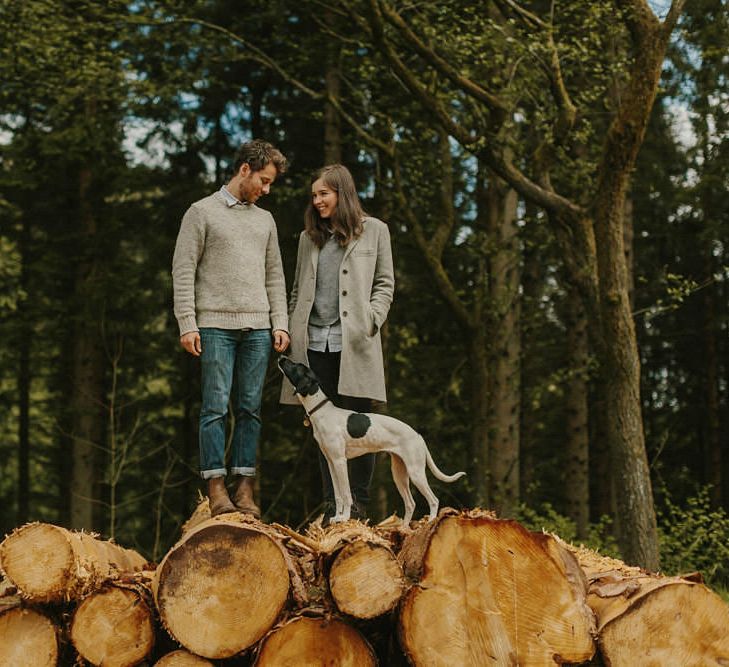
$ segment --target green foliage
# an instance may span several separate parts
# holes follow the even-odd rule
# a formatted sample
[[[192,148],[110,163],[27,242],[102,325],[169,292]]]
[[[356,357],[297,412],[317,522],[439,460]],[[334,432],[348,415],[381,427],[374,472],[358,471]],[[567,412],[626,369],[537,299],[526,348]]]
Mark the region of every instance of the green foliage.
[[[589,524],[587,538],[583,540],[579,539],[574,521],[561,514],[549,503],[543,503],[536,507],[531,507],[521,504],[517,518],[524,526],[533,531],[543,531],[556,534],[566,542],[573,544],[581,544],[606,556],[620,558],[618,546],[612,531],[612,519],[604,515],[598,522]]]
[[[658,509],[659,534],[662,570],[668,574],[675,575],[699,570],[708,584],[729,587],[729,515],[724,508],[712,509],[710,500],[708,487],[703,487],[696,494],[689,497],[682,503],[675,502],[669,495],[665,495],[662,504]]]

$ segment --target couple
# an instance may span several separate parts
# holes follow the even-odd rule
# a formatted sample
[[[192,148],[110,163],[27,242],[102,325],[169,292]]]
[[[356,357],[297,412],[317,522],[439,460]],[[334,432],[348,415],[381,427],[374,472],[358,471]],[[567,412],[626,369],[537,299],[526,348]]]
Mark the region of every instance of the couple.
[[[329,165],[319,170],[312,179],[310,200],[304,216],[304,230],[300,236],[294,282],[287,310],[285,281],[274,218],[254,204],[287,168],[285,156],[268,142],[254,140],[242,145],[235,158],[231,179],[219,191],[191,205],[183,217],[173,257],[174,312],[179,325],[181,347],[201,359],[202,395],[199,431],[201,477],[207,482],[212,515],[236,510],[261,517],[254,499],[257,448],[261,425],[261,398],[271,347],[281,354],[291,345],[291,359],[308,363],[318,376],[324,391],[338,406],[361,412],[372,411],[372,400],[385,401],[384,369],[379,331],[387,316],[395,287],[388,226],[364,213],[350,172],[343,165]],[[376,455],[369,454],[350,461],[351,487],[360,518],[365,516]],[[235,480],[231,496],[225,484],[225,426],[229,399],[235,416],[230,471]],[[319,451],[324,503],[333,510],[332,484],[326,461]],[[292,387],[285,379],[280,402],[298,405]]]

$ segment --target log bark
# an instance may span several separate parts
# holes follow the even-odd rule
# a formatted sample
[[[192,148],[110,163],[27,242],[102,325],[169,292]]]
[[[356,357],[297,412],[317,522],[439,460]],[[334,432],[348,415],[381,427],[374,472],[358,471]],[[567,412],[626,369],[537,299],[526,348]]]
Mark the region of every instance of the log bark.
[[[59,656],[58,628],[48,617],[36,610],[18,605],[0,612],[0,665],[4,665],[16,667],[56,667]]]
[[[255,667],[271,667],[285,665],[307,665],[307,667],[325,667],[331,665],[342,667],[374,667],[377,663],[375,655],[366,639],[354,628],[335,618],[314,618],[299,616],[272,631],[262,643],[255,662]]]
[[[204,521],[193,528],[169,551],[156,570],[152,588],[161,622],[171,636],[191,652],[210,659],[224,659],[238,654],[257,642],[270,630],[286,603],[290,585],[289,571],[282,546],[268,534],[262,524],[253,520],[237,520],[233,514]]]
[[[401,555],[406,573],[418,581],[406,595],[400,608],[399,631],[401,646],[412,664],[442,666],[527,665],[531,667],[588,661],[596,651],[593,640],[594,618],[585,601],[586,584],[572,555],[545,535],[529,532],[514,521],[499,520],[484,512],[475,511],[461,514],[443,511],[435,522],[423,526],[404,543]]]
[[[585,550],[574,550],[581,567],[588,577],[589,585],[588,601],[597,618],[599,648],[606,667],[634,667],[639,656],[641,667],[663,667],[667,665],[680,665],[688,667],[729,664],[729,606],[718,596],[701,583],[700,577],[673,577],[661,576]]]
[[[36,603],[51,603],[78,599],[98,588],[103,582],[129,572],[141,571],[148,562],[135,551],[123,548],[111,542],[99,540],[87,533],[70,531],[54,525],[42,523],[34,523],[23,526],[7,536],[0,545],[0,563],[5,574],[17,587],[23,597]]]
[[[401,566],[389,547],[369,541],[359,540],[348,544],[339,551],[331,567],[329,578],[330,591],[339,610],[343,613],[361,619],[371,619],[391,611],[396,606],[405,590],[406,585]]]
[[[167,654],[155,663],[154,667],[204,667],[206,666],[213,667],[213,663],[201,657],[191,653],[183,649],[180,649]]]
[[[134,586],[118,585],[109,585],[93,593],[84,599],[75,610],[70,630],[71,640],[79,655],[93,665],[108,667],[124,667],[138,664],[150,655],[154,646],[155,626],[153,614],[149,604],[150,598]]]

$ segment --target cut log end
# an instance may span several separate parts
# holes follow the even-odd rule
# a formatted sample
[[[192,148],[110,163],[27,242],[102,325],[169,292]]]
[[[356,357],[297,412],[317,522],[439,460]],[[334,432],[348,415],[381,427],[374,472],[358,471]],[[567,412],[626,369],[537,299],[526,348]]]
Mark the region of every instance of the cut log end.
[[[109,541],[100,540],[87,533],[72,531],[50,524],[34,523],[23,526],[8,536],[0,545],[0,561],[5,574],[17,587],[23,597],[35,603],[50,603],[79,598],[97,588],[103,582],[120,574],[141,571],[147,563],[141,555],[130,549],[123,548]]]
[[[447,517],[431,532],[419,586],[413,587],[406,596],[401,609],[399,629],[402,647],[414,664],[478,666],[511,664],[552,665],[567,662],[581,663],[591,658],[595,650],[591,634],[593,618],[583,599],[567,580],[562,565],[551,558],[543,546],[541,537],[537,538],[516,523],[485,518]]]
[[[56,667],[59,655],[58,635],[56,627],[48,617],[32,609],[16,607],[0,614],[0,665],[6,665],[16,667]]]
[[[152,612],[137,591],[113,586],[90,595],[76,608],[71,626],[71,639],[79,654],[93,665],[104,665],[104,667],[120,667],[137,664],[150,654],[154,644],[154,625]]]
[[[213,667],[213,663],[199,656],[193,654],[183,649],[172,652],[164,656],[155,663],[154,667]]]
[[[605,663],[611,667],[633,667],[637,656],[641,656],[641,665],[648,667],[662,667],[666,665],[729,665],[729,606],[717,595],[702,585],[685,582],[677,582],[654,588],[643,595],[637,594],[635,603],[628,606],[625,612],[615,617],[600,630],[599,643]]]
[[[404,592],[405,582],[401,567],[389,548],[363,541],[356,541],[345,546],[338,554],[331,568],[329,579],[332,596],[341,612],[362,619],[374,618],[388,612],[393,609]]]
[[[0,546],[0,561],[7,576],[27,598],[40,602],[59,601],[63,599],[73,567],[73,551],[63,529],[49,524],[37,523],[25,525],[8,536]]]
[[[250,647],[272,627],[287,598],[290,580],[286,562],[278,545],[268,536],[239,524],[213,520],[193,530],[169,553],[157,569],[154,586],[155,596],[161,620],[172,636],[191,652],[210,659],[228,658]]]
[[[263,642],[255,663],[255,667],[274,667],[306,665],[308,667],[327,667],[333,665],[340,667],[373,667],[377,664],[375,656],[370,646],[357,630],[337,619],[323,619],[304,617],[299,617],[274,630]]]

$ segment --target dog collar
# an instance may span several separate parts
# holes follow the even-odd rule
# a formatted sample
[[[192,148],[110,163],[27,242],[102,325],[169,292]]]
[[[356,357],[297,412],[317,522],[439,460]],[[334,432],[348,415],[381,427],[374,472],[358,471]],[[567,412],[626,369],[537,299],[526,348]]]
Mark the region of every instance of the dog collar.
[[[306,412],[306,416],[304,419],[304,426],[308,428],[311,424],[310,419],[311,415],[313,414],[322,407],[328,402],[329,402],[329,398],[325,398],[313,408],[310,412]]]
[[[329,398],[325,398],[312,409],[311,411],[307,412],[307,417],[311,417],[314,413],[322,407],[328,402],[329,402]]]

